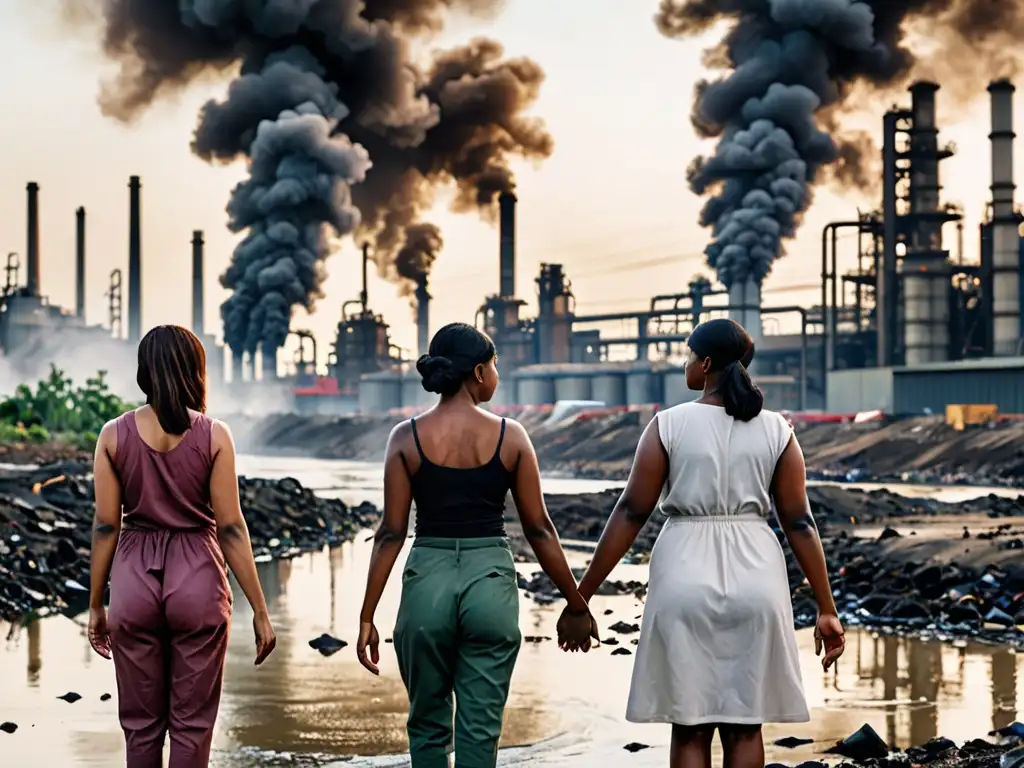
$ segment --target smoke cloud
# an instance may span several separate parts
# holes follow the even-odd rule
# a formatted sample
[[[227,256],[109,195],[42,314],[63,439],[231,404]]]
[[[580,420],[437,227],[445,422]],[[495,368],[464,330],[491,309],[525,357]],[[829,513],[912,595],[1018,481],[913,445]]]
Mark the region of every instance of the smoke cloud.
[[[674,38],[698,35],[724,19],[731,23],[723,40],[706,52],[705,61],[729,69],[722,78],[697,84],[692,121],[699,134],[720,139],[713,156],[695,158],[687,174],[693,191],[709,196],[701,213],[700,224],[712,229],[712,241],[706,248],[707,259],[725,286],[751,278],[762,282],[783,250],[783,241],[793,236],[811,202],[814,184],[826,178],[861,187],[872,178],[870,143],[863,134],[843,135],[839,130],[842,112],[862,105],[855,95],[902,85],[913,75],[934,77],[955,83],[974,78],[975,89],[994,76],[1013,74],[1019,62],[1016,41],[1024,32],[1024,6],[1016,0],[663,0],[655,20],[661,33]],[[907,43],[911,33],[934,42],[935,55],[916,54]]]
[[[502,0],[264,0],[258,3],[227,0],[90,0],[89,6],[102,21],[104,54],[121,65],[117,75],[101,87],[100,104],[106,115],[129,122],[153,103],[210,74],[236,75],[224,99],[203,106],[191,147],[198,156],[214,164],[247,158],[251,176],[234,190],[228,208],[230,229],[245,233],[221,282],[233,292],[221,309],[227,343],[235,354],[283,344],[294,307],[313,308],[322,291],[331,233],[369,239],[381,274],[401,283],[410,269],[428,270],[440,248],[440,232],[422,220],[441,185],[455,185],[454,210],[480,212],[490,219],[497,195],[514,187],[511,158],[544,159],[554,146],[542,122],[525,114],[537,99],[545,75],[538,65],[528,59],[505,59],[500,44],[486,39],[436,54],[425,68],[415,65],[406,41],[410,35],[437,33],[450,11],[492,15],[502,9]],[[64,0],[81,14],[82,0]]]

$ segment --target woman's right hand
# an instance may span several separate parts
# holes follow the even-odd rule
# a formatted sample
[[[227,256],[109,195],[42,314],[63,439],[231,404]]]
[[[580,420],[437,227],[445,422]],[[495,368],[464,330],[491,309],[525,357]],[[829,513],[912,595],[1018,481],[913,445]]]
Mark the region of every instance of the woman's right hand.
[[[557,623],[558,644],[562,650],[574,652],[578,650],[588,652],[592,645],[599,646],[600,642],[596,620],[588,609],[582,612],[572,612],[567,605]]]
[[[253,626],[257,653],[255,661],[255,665],[261,665],[273,651],[276,646],[276,636],[268,614],[255,614],[253,621]]]
[[[815,653],[819,656],[824,652],[822,663],[823,669],[827,671],[839,658],[845,650],[845,637],[842,625],[837,615],[833,613],[821,613],[817,620],[814,633],[815,643]]]

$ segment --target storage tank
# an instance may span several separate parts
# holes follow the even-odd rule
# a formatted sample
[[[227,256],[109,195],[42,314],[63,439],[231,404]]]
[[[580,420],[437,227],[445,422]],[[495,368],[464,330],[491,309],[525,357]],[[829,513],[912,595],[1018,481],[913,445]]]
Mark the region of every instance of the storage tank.
[[[361,376],[359,384],[359,412],[364,413],[381,413],[402,407],[403,384],[401,375],[394,372],[381,372]]]
[[[529,375],[518,375],[515,379],[517,405],[549,405],[555,402],[555,388],[553,379],[550,374],[533,374]]]
[[[682,368],[674,368],[665,371],[663,375],[664,405],[669,407],[696,399],[697,394],[687,388],[685,370]]]
[[[554,375],[554,389],[556,401],[571,400],[592,400],[592,384],[593,376],[589,370],[559,372]]]
[[[618,407],[627,405],[626,388],[626,377],[623,371],[599,371],[593,376],[591,392],[592,399],[603,402],[607,407]]]
[[[626,376],[626,385],[627,405],[632,406],[653,404],[662,402],[663,383],[661,377],[661,372],[657,371],[650,367],[638,367],[628,372]]]

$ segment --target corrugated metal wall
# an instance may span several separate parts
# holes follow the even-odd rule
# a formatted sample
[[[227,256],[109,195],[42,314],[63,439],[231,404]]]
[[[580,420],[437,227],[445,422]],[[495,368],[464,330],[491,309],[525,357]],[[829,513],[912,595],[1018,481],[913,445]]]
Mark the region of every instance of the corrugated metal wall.
[[[868,368],[831,371],[827,377],[827,412],[834,414],[850,414],[864,411],[881,410],[885,412],[893,412],[893,370],[889,368]]]
[[[996,404],[1001,414],[1024,414],[1024,368],[1004,368],[988,369],[978,368],[945,371],[931,370],[921,371],[895,370],[893,378],[893,412],[900,415],[920,413],[929,408],[933,413],[944,413],[947,404]]]

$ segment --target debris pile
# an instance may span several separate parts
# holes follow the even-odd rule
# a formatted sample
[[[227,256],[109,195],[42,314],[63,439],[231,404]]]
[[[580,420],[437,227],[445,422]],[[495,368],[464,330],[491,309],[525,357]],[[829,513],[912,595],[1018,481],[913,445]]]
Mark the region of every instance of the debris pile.
[[[1024,496],[1013,499],[988,496],[957,504],[902,497],[887,491],[866,492],[835,487],[811,487],[807,493],[821,533],[837,605],[848,624],[892,631],[950,637],[963,637],[1024,647],[1024,622],[1024,521],[1019,525],[1014,521],[1024,515]],[[551,495],[546,498],[550,516],[565,541],[597,542],[620,492],[611,490],[600,493],[579,495]],[[816,617],[816,603],[781,529],[775,531],[785,551],[797,627],[812,626]],[[948,523],[966,515],[1005,520],[975,535],[967,528],[951,536],[917,536],[914,531],[904,535],[888,525]],[[548,604],[559,599],[556,587],[542,572],[520,578],[520,587],[536,601]],[[628,560],[643,563],[649,556],[663,521],[656,513],[638,536]],[[646,594],[646,583],[610,581],[603,585],[601,594],[620,595],[632,594],[641,602]],[[510,526],[519,561],[533,560],[528,543]],[[866,525],[877,532],[860,536]]]
[[[92,522],[94,513],[92,485],[87,466],[75,462],[22,471],[0,471],[0,619],[8,620],[25,615],[45,615],[56,612],[77,613],[87,606]],[[322,499],[293,479],[274,481],[239,477],[240,497],[258,562],[289,557],[352,540],[357,531],[375,526],[379,515],[377,508],[367,503],[351,509],[338,499]]]

